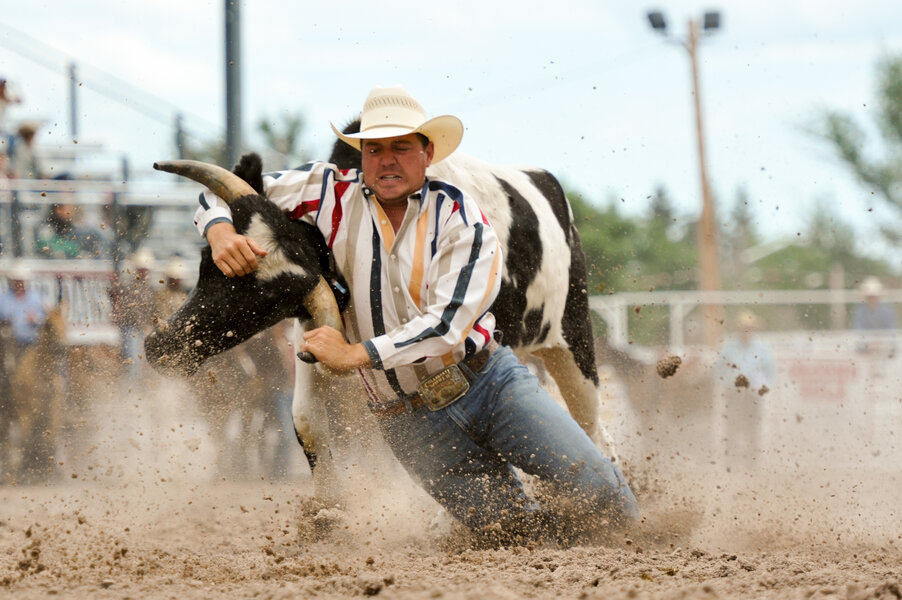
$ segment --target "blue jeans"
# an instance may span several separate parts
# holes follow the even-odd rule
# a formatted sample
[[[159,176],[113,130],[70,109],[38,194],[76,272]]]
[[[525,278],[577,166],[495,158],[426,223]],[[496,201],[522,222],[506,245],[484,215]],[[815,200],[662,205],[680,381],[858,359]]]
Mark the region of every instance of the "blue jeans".
[[[499,538],[502,542],[549,536],[561,541],[583,530],[593,535],[622,528],[639,517],[636,500],[619,469],[604,456],[566,410],[554,401],[531,372],[522,365],[510,349],[502,346],[492,355],[483,370],[475,375],[468,392],[456,402],[434,413],[425,407],[379,419],[386,441],[409,474],[454,517],[475,532],[502,532]],[[555,506],[562,500],[569,519],[528,497],[514,467],[538,478],[541,487],[550,487]]]

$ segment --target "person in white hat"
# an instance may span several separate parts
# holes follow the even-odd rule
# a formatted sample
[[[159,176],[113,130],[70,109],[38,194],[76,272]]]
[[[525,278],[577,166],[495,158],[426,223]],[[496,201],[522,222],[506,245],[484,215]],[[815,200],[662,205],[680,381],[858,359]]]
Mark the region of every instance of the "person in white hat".
[[[854,330],[859,331],[862,338],[858,343],[856,348],[859,353],[866,354],[882,354],[886,356],[893,356],[896,349],[899,325],[896,311],[893,306],[884,302],[884,287],[880,279],[874,276],[869,276],[862,281],[859,288],[862,298],[862,302],[856,305],[853,310],[851,323]]]
[[[31,270],[22,265],[16,265],[6,273],[6,279],[8,283],[8,290],[0,294],[0,320],[9,326],[14,344],[13,357],[17,356],[37,338],[38,331],[46,320],[47,316],[43,302],[37,291],[28,287],[31,279]]]
[[[759,334],[762,325],[760,317],[748,310],[743,310],[737,316],[734,323],[734,334],[725,340],[720,350],[715,371],[715,384],[721,400],[725,427],[723,438],[729,467],[751,469],[758,466],[761,456],[761,435],[764,406],[775,386],[777,366],[771,347]]]
[[[168,318],[182,305],[187,297],[185,282],[188,272],[184,259],[178,256],[173,256],[166,264],[163,270],[164,279],[163,286],[154,292],[154,308],[159,318]]]
[[[863,302],[855,307],[852,318],[853,329],[860,330],[893,330],[899,328],[896,314],[892,307],[882,302],[882,298],[884,294],[884,288],[879,278],[870,276],[863,280],[859,288]]]
[[[498,238],[475,201],[449,182],[426,178],[426,167],[449,156],[459,145],[464,129],[459,119],[449,115],[427,118],[424,108],[401,86],[374,88],[364,102],[359,133],[345,134],[332,127],[341,140],[362,151],[361,170],[340,171],[334,164],[315,162],[298,169],[263,176],[267,197],[293,217],[317,226],[335,255],[336,264],[350,285],[351,303],[346,315],[348,338],[326,326],[306,332],[299,350],[312,352],[325,366],[338,371],[357,370],[388,443],[403,466],[449,513],[473,531],[504,541],[526,540],[543,534],[563,538],[568,527],[583,534],[627,525],[639,516],[635,498],[618,468],[602,454],[576,422],[541,387],[536,377],[521,365],[511,350],[494,340],[495,319],[489,309],[499,292],[503,262]],[[207,190],[194,219],[209,243],[216,263],[226,276],[242,276],[255,270],[264,252],[254,240],[235,233],[228,205]],[[514,466],[551,484],[580,515],[579,522],[562,520],[527,497]]]
[[[153,252],[143,246],[126,258],[124,269],[118,274],[110,291],[113,321],[120,330],[122,358],[133,383],[142,376],[144,363],[143,354],[144,337],[152,328],[152,320],[154,312],[154,291],[151,284],[150,275],[156,264]]]
[[[35,152],[35,144],[36,134],[40,127],[40,123],[33,121],[25,121],[18,126],[10,154],[10,172],[12,177],[22,179],[40,179],[43,175],[43,167]]]

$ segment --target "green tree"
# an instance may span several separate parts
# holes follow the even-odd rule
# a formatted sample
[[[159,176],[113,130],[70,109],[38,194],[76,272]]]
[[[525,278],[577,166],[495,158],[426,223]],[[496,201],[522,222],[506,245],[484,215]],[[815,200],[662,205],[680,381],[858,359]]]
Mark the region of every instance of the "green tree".
[[[720,229],[721,253],[722,257],[721,264],[724,285],[726,289],[744,287],[746,267],[744,256],[744,251],[757,245],[760,241],[750,207],[748,192],[744,187],[740,187],[736,193],[735,199],[727,220],[721,223]]]
[[[306,124],[306,120],[300,112],[287,114],[281,122],[265,117],[258,122],[258,129],[268,146],[280,154],[282,165],[277,165],[283,168],[290,168],[300,165],[309,161],[309,156],[300,144]]]
[[[624,271],[626,265],[635,259],[636,253],[632,242],[637,228],[635,223],[621,216],[612,202],[602,209],[590,202],[577,192],[568,192],[587,265],[590,294],[612,293],[630,288],[624,285],[625,280]]]
[[[659,188],[651,198],[649,213],[642,218],[629,218],[620,214],[616,199],[610,198],[605,206],[600,207],[588,200],[578,191],[568,191],[589,271],[590,294],[673,289],[691,289],[696,286],[695,277],[696,251],[687,229],[679,226],[666,190]]]
[[[696,256],[694,245],[687,237],[689,233],[678,227],[672,206],[665,190],[659,188],[651,198],[650,213],[637,219],[621,216],[616,198],[609,198],[607,204],[601,207],[590,202],[577,192],[568,191],[587,262],[590,294],[611,294],[619,292],[695,288]],[[640,343],[657,343],[666,336],[667,326],[666,307],[639,307],[629,315],[629,327],[634,339]],[[603,327],[603,323],[595,322],[600,331]]]
[[[302,146],[302,138],[306,122],[301,113],[289,113],[280,121],[265,117],[258,121],[257,130],[264,142],[260,148],[249,148],[244,150],[258,152],[263,158],[265,169],[270,170],[295,167],[308,161],[308,157]],[[196,142],[192,137],[184,135],[184,131],[176,131],[176,150],[185,158],[211,163],[229,168],[233,165],[227,165],[228,155],[224,138]]]
[[[902,238],[902,160],[902,55],[887,55],[877,63],[877,109],[874,113],[874,119],[881,138],[882,148],[878,158],[866,156],[864,149],[868,141],[864,128],[850,116],[838,111],[826,111],[821,117],[817,126],[818,133],[828,140],[844,164],[848,166],[857,179],[898,212],[901,221],[881,224],[881,231],[889,242],[898,243]]]

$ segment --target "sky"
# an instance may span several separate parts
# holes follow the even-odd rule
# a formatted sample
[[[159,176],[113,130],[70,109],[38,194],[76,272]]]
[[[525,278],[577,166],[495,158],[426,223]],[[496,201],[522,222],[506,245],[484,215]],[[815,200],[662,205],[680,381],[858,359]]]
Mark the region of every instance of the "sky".
[[[876,239],[877,224],[896,215],[848,174],[826,143],[810,132],[821,110],[841,110],[866,125],[873,122],[876,104],[875,68],[881,56],[902,52],[902,4],[883,0],[732,0],[728,2],[604,0],[423,2],[346,0],[339,5],[281,0],[241,1],[244,133],[248,145],[260,144],[255,125],[262,117],[277,122],[299,111],[307,120],[304,138],[309,155],[325,159],[334,140],[329,121],[342,124],[356,115],[372,86],[402,84],[434,115],[455,114],[466,125],[461,151],[494,163],[539,165],[598,204],[616,202],[627,216],[647,215],[651,195],[659,186],[667,189],[681,220],[696,220],[701,203],[690,65],[682,40],[690,22],[710,10],[720,10],[722,27],[702,40],[698,51],[708,168],[719,220],[726,223],[739,188],[747,193],[759,231],[767,240],[798,237],[819,207],[828,206],[865,241]],[[10,122],[33,117],[45,122],[39,143],[49,146],[73,145],[65,62],[79,64],[77,142],[85,147],[101,143],[107,156],[128,158],[133,178],[153,178],[152,161],[174,157],[173,116],[181,111],[188,130],[211,136],[225,128],[224,0],[86,1],[31,0],[0,12],[0,74],[15,83],[25,102],[9,114]],[[645,17],[648,10],[662,10],[669,22],[670,39],[651,30]]]

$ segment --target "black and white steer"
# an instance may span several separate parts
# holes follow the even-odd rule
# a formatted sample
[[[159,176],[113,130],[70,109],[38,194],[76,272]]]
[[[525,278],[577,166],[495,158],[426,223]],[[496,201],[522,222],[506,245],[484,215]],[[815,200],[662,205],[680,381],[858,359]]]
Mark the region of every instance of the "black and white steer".
[[[429,169],[426,175],[450,181],[475,198],[499,236],[505,260],[501,291],[492,308],[503,342],[521,354],[538,357],[556,383],[572,416],[609,457],[617,456],[600,418],[601,401],[589,313],[585,262],[570,206],[557,180],[547,170],[492,166],[457,152]],[[260,260],[260,269],[247,277],[227,278],[215,266],[208,246],[203,250],[197,287],[182,307],[146,339],[146,358],[161,370],[192,372],[207,358],[233,346],[285,318],[296,318],[310,327],[326,324],[342,329],[333,290],[344,291],[344,282],[331,270],[330,255],[317,230],[291,219],[253,189],[262,190],[259,156],[245,156],[235,170],[251,184],[225,169],[192,161],[157,162],[154,167],[196,180],[230,203],[236,230],[253,238],[270,253]],[[298,376],[292,412],[296,431],[313,470],[316,488],[328,489],[329,429],[309,390],[299,383],[308,378]],[[336,149],[331,161],[343,168],[354,167],[355,156]],[[303,330],[296,326],[297,338]]]
[[[331,255],[321,235],[313,226],[287,218],[284,212],[259,194],[253,187],[262,190],[262,165],[258,155],[245,155],[235,169],[243,178],[215,165],[186,160],[157,162],[153,168],[179,174],[203,184],[230,204],[234,226],[238,232],[251,237],[269,254],[260,261],[258,270],[244,277],[228,278],[214,264],[210,247],[203,247],[197,284],[182,306],[164,322],[155,323],[155,330],[145,338],[145,355],[149,363],[162,373],[190,375],[195,373],[206,359],[232,348],[284,319],[294,318],[313,326],[328,325],[343,331],[340,311],[347,298],[345,283],[332,267]],[[322,425],[302,411],[294,415],[295,430],[312,469],[320,456],[328,455],[327,436]],[[308,362],[316,361],[312,354],[302,357]]]

